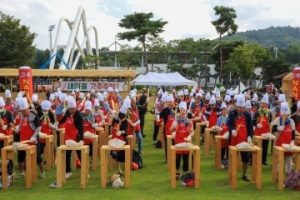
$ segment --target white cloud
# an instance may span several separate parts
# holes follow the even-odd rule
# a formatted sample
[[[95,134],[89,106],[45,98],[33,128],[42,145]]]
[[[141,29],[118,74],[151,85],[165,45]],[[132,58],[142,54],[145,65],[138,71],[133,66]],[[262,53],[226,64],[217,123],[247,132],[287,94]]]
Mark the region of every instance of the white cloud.
[[[165,27],[165,32],[160,35],[167,41],[174,39],[182,39],[186,37],[194,37],[195,39],[204,38],[212,39],[217,38],[217,34],[211,22],[215,19],[213,7],[217,5],[221,5],[233,7],[237,13],[237,17],[236,22],[239,27],[239,31],[267,28],[271,26],[300,26],[298,8],[293,0],[287,0],[283,1],[275,0],[226,0],[228,1],[220,0],[158,0],[154,1],[144,0],[74,0],[71,1],[55,0],[40,1],[42,0],[0,0],[1,11],[16,18],[21,19],[21,23],[30,26],[31,31],[37,33],[38,35],[34,42],[38,48],[43,49],[49,48],[49,34],[48,27],[53,24],[56,24],[56,29],[52,32],[55,39],[59,19],[63,17],[74,20],[79,6],[83,5],[85,9],[88,26],[93,25],[98,29],[99,47],[108,46],[114,42],[116,33],[124,31],[117,25],[125,14],[131,14],[134,12],[153,12],[155,19],[161,18],[169,23]],[[65,44],[69,33],[67,25],[64,25],[64,33],[61,42]],[[122,45],[128,41],[121,41]],[[136,44],[136,42],[132,42],[129,44]]]

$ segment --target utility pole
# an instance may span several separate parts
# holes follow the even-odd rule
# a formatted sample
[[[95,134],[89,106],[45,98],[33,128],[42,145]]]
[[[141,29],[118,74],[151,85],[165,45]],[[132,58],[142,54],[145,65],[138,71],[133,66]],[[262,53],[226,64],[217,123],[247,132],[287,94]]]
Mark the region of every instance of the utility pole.
[[[52,31],[54,30],[55,26],[56,25],[50,25],[48,30],[50,33],[50,58],[52,55],[52,49],[53,51],[52,46]]]
[[[115,60],[114,65],[115,63],[115,70],[117,67],[117,35],[115,35]]]

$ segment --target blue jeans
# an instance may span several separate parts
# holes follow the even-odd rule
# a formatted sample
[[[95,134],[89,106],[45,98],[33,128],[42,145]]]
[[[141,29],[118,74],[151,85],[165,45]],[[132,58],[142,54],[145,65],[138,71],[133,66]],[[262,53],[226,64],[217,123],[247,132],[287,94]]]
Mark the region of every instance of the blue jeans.
[[[141,131],[135,131],[136,136],[138,141],[138,152],[140,153],[142,150],[142,146],[143,140]]]

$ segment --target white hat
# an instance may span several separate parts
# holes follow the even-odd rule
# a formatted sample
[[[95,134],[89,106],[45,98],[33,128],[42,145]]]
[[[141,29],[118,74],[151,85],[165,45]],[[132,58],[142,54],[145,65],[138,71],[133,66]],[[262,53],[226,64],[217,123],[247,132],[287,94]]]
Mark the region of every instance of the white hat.
[[[91,93],[95,93],[95,89],[91,89]]]
[[[184,89],[183,94],[185,95],[189,95],[188,90],[189,89]]]
[[[42,110],[49,110],[50,109],[52,104],[51,103],[51,102],[47,100],[43,100],[41,103],[41,106]]]
[[[32,102],[37,102],[38,100],[38,94],[33,94],[32,97]]]
[[[229,96],[234,96],[235,95],[234,91],[229,90],[231,91],[229,91]]]
[[[196,97],[201,97],[203,95],[200,93],[196,93]]]
[[[194,97],[193,96],[195,92],[193,91],[190,92],[190,97]]]
[[[119,90],[117,89],[114,90],[116,91],[114,92],[119,93]]]
[[[212,95],[209,101],[209,104],[214,105],[212,104],[216,104],[216,99],[214,95]]]
[[[135,90],[131,90],[130,92],[130,96],[131,98],[135,98],[136,97],[136,93]]]
[[[157,93],[159,94],[157,95],[162,95],[163,94],[163,90],[160,88]]]
[[[183,95],[182,91],[178,91],[177,95],[179,96],[183,96]]]
[[[160,100],[163,102],[167,102],[167,98],[168,94],[164,93],[163,93]]]
[[[236,104],[236,106],[241,107],[245,107],[245,97],[243,96],[238,96]]]
[[[85,96],[90,97],[90,93],[86,93],[88,94]]]
[[[228,88],[226,91],[226,95],[229,95],[230,91]]]
[[[281,102],[280,113],[283,114],[290,114],[290,109],[287,102]]]
[[[103,101],[104,99],[104,98],[102,93],[99,93],[98,97],[98,101]]]
[[[127,114],[128,105],[127,104],[123,104],[119,110],[119,112],[124,113],[122,114]]]
[[[113,92],[113,88],[111,87],[109,87],[108,90],[108,92]]]
[[[227,107],[225,103],[226,102],[222,102],[220,110],[221,109],[227,109]]]
[[[19,103],[19,109],[22,110],[28,109],[29,107],[28,103],[26,98],[21,98],[20,102]]]
[[[94,103],[94,107],[99,106],[99,100],[97,99],[95,99]]]
[[[61,89],[59,88],[57,88],[57,91],[61,91]]]
[[[258,101],[258,95],[255,93],[254,92],[252,99],[252,101]]]
[[[246,108],[252,108],[251,102],[252,101],[248,100],[246,102]]]
[[[69,95],[67,97],[66,95],[65,101],[67,101],[72,100],[70,101],[74,100],[76,101],[76,100],[73,96]]]
[[[85,101],[85,110],[92,110],[92,102],[90,101]]]
[[[167,96],[167,102],[171,102],[175,99],[173,99],[173,95],[171,94]]]
[[[54,93],[51,93],[49,97],[49,100],[54,100]]]
[[[75,93],[75,91],[73,89],[71,93],[73,96]]]
[[[22,101],[22,97],[16,97],[16,99],[15,100],[17,105],[20,106],[20,102]]]
[[[70,108],[76,108],[76,102],[74,98],[69,98],[68,101],[68,103],[67,107]]]
[[[237,100],[239,96],[238,94],[234,94],[234,100]]]
[[[231,101],[231,97],[228,95],[226,95],[224,99],[224,101],[229,102]]]
[[[208,91],[205,97],[205,100],[210,100],[211,96],[210,98],[210,93]]]
[[[80,99],[83,99],[84,97],[84,93],[80,93],[79,96]]]
[[[0,107],[4,107],[5,105],[3,98],[4,97],[0,97]]]
[[[199,92],[201,95],[205,94],[203,90],[201,88]]]
[[[108,92],[107,94],[106,90],[104,93],[103,91],[103,98],[106,99],[107,99]]]
[[[285,94],[279,94],[278,101],[282,102],[286,102],[286,99]]]
[[[215,94],[216,94],[216,98],[218,98],[219,100],[220,96],[220,91],[217,90]]]
[[[185,101],[181,101],[183,102],[180,102],[179,107],[179,109],[184,108],[186,110],[187,109],[187,105]]]
[[[300,107],[300,99],[297,103],[297,109],[299,109]]]
[[[59,100],[62,102],[66,101],[67,99],[67,94],[63,93],[62,92],[59,96]]]
[[[11,98],[11,91],[9,90],[5,90],[5,98]]]
[[[76,87],[75,92],[79,92],[80,91],[78,87],[77,89]]]
[[[17,97],[21,97],[22,99],[23,95],[23,92],[19,92],[17,95]]]
[[[129,97],[127,98],[125,98],[123,104],[125,104],[129,107],[131,103],[131,101]]]
[[[269,104],[269,98],[267,92],[263,97],[261,101],[261,103],[264,103]]]

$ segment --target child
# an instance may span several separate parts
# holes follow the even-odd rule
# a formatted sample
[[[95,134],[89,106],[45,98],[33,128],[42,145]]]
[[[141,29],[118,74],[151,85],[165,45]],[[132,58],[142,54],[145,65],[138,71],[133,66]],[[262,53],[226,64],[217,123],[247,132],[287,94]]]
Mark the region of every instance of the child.
[[[229,133],[228,130],[227,122],[228,116],[228,111],[226,106],[224,102],[223,102],[221,106],[221,116],[218,118],[217,122],[217,126],[221,128],[221,132],[220,130],[219,135],[223,136],[226,132],[227,134]],[[222,139],[221,142],[221,160],[223,164],[222,163],[222,168],[225,168],[226,164],[227,166],[226,162],[228,159],[228,140],[226,139]]]

